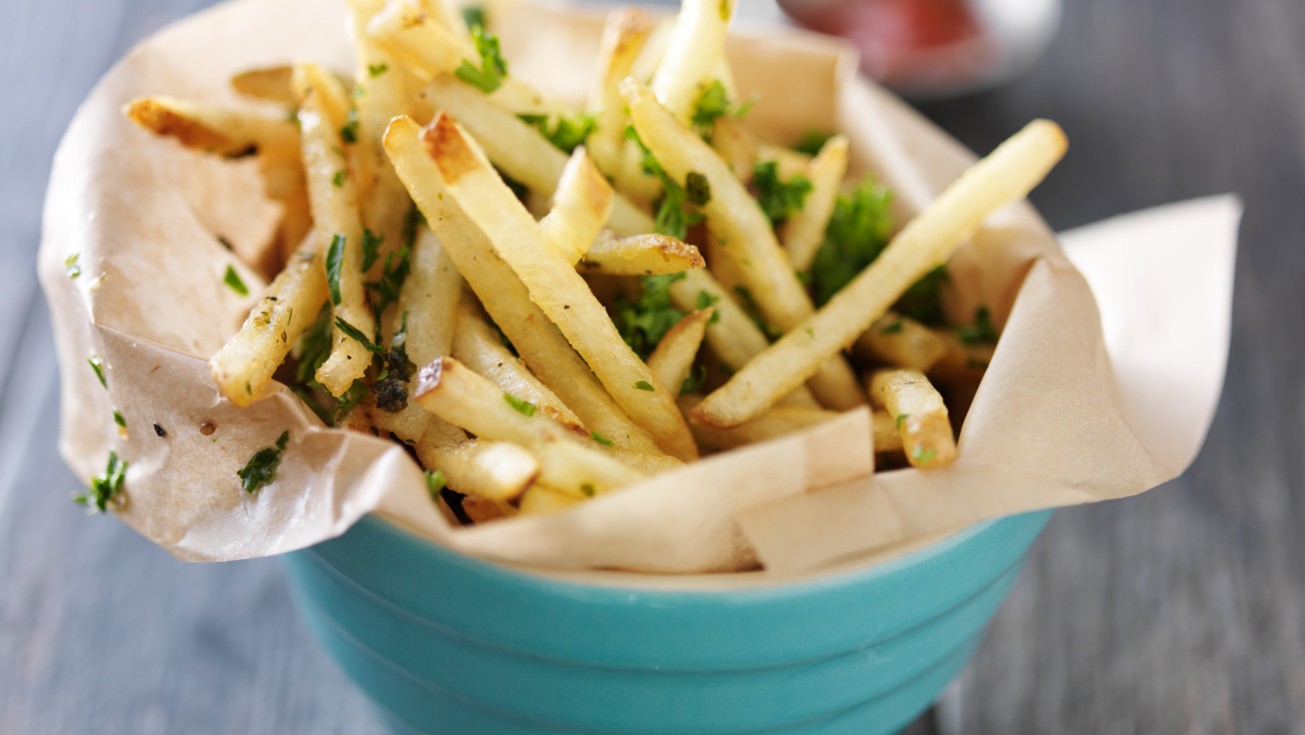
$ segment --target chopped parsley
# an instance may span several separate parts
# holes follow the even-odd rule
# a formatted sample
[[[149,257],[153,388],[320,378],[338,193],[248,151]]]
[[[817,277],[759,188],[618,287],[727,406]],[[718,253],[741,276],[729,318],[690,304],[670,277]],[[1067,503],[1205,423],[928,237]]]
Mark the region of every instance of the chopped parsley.
[[[419,209],[414,206],[406,217],[404,227],[404,245],[396,252],[390,252],[386,257],[380,278],[376,281],[366,282],[365,286],[373,295],[372,300],[373,310],[378,316],[383,314],[387,307],[398,300],[402,286],[411,270],[410,256],[415,240],[418,225],[425,222],[424,218]]]
[[[867,178],[849,194],[838,197],[821,246],[814,257],[811,268],[811,280],[817,305],[823,305],[875,259],[887,245],[892,225],[889,207],[892,197],[890,191]]]
[[[377,408],[390,412],[397,412],[406,408],[408,399],[408,382],[415,365],[410,361],[406,352],[406,335],[408,324],[408,314],[405,310],[402,316],[400,326],[391,340],[390,347],[380,358],[382,368],[372,388]]]
[[[343,169],[341,169],[336,171],[332,179],[333,186],[337,188],[342,188],[347,180],[347,172]]]
[[[368,64],[367,67],[368,73],[371,78],[375,78],[385,74],[388,70],[388,65],[385,63],[380,63],[376,64]]]
[[[896,428],[900,431],[909,417],[909,414],[899,414],[896,418]]]
[[[710,308],[720,301],[720,297],[710,294],[704,290],[700,290],[697,296],[696,307],[699,310]],[[718,323],[720,319],[720,313],[719,309],[714,309],[708,320],[708,325],[712,325]]]
[[[385,352],[385,348],[375,343],[369,338],[359,329],[341,317],[336,316],[334,322],[336,327],[348,337],[360,343],[364,348],[373,353],[380,353]]]
[[[332,304],[338,306],[342,301],[340,281],[346,242],[345,235],[337,233],[333,238],[328,250],[326,262],[326,270],[330,295]]]
[[[684,395],[694,393],[702,389],[706,381],[707,373],[705,365],[700,364],[696,364],[682,383],[680,387],[680,395]]]
[[[346,391],[340,396],[331,412],[331,419],[330,423],[334,426],[338,426],[364,398],[368,391],[367,385],[362,379],[354,381]]]
[[[638,390],[649,392],[654,392],[655,390],[654,386],[646,380],[641,380],[634,383],[634,388]]]
[[[591,483],[586,482],[581,484],[580,489],[582,494],[587,497],[593,497],[596,493],[596,487]]]
[[[330,306],[324,306],[315,321],[302,335],[297,350],[297,364],[294,383],[290,387],[325,424],[335,426],[349,413],[366,394],[367,388],[363,380],[355,381],[331,408],[324,407],[319,401],[315,391],[323,388],[315,379],[316,372],[329,357],[333,338]]]
[[[484,28],[488,28],[487,17],[483,6],[477,5],[472,5],[462,8],[461,13],[464,21],[469,28],[479,26]]]
[[[812,188],[811,182],[803,175],[795,175],[787,181],[782,181],[778,175],[778,163],[774,160],[755,163],[752,182],[756,192],[757,201],[773,226],[777,225],[788,219],[791,214],[801,209]]]
[[[596,432],[591,431],[590,436],[594,441],[604,446],[611,447],[615,446],[614,442],[609,438]]]
[[[346,121],[339,131],[340,136],[343,142],[347,144],[353,144],[358,141],[359,129],[359,115],[356,107],[351,107],[348,112],[346,117]]]
[[[912,456],[915,465],[923,467],[930,464],[936,456],[936,450],[932,448],[925,448],[917,444],[913,449]]]
[[[233,291],[240,296],[249,296],[249,289],[232,266],[228,265],[224,275],[223,282]]]
[[[127,425],[124,417],[120,411],[115,408],[112,413],[115,424],[125,429]]]
[[[482,24],[470,25],[470,32],[481,62],[480,67],[473,66],[469,61],[463,60],[460,66],[454,72],[456,77],[488,94],[498,89],[508,72],[507,62],[502,56],[498,36],[487,31]]]
[[[519,413],[527,417],[531,417],[536,413],[537,407],[533,403],[516,397],[508,393],[504,392],[503,397],[506,403]]]
[[[987,307],[978,307],[975,312],[975,322],[973,326],[962,326],[957,328],[957,335],[964,344],[972,346],[982,344],[993,344],[997,341],[998,333],[992,321],[990,312]]]
[[[618,300],[614,307],[614,322],[623,339],[637,354],[646,359],[663,337],[685,314],[672,304],[669,289],[672,284],[684,278],[686,274],[682,273],[641,276],[640,281],[642,288],[638,301]]]
[[[797,151],[812,156],[817,155],[824,145],[833,136],[831,134],[813,130],[809,130],[802,135],[793,147]]]
[[[433,471],[425,470],[424,475],[427,489],[433,499],[438,498],[441,491],[447,487],[447,481],[442,471],[438,470]]]
[[[702,222],[705,217],[696,209],[710,200],[710,189],[708,179],[696,172],[690,172],[685,182],[693,187],[693,196],[669,175],[642,142],[634,128],[627,126],[626,137],[636,143],[643,152],[642,167],[647,174],[657,177],[661,181],[663,189],[661,197],[653,204],[656,210],[654,231],[683,240],[689,228]]]
[[[79,253],[74,253],[66,258],[64,262],[66,275],[73,280],[81,275],[81,269],[78,261],[79,257]]]
[[[379,255],[379,248],[383,241],[384,237],[364,228],[361,240],[362,258],[361,269],[364,273],[370,270],[377,260]]]
[[[693,126],[702,137],[709,139],[718,118],[728,115],[742,118],[751,108],[756,100],[751,100],[738,105],[731,104],[723,84],[718,80],[713,80],[702,89],[695,103],[691,119]]]
[[[939,265],[910,287],[901,297],[895,307],[900,312],[926,325],[939,326],[945,323],[946,319],[941,307],[941,298],[942,286],[950,279],[945,265]]]
[[[596,120],[593,115],[582,113],[574,115],[558,115],[550,121],[549,115],[531,114],[519,114],[519,119],[535,128],[556,147],[565,152],[570,153],[583,144],[596,127]]]
[[[92,513],[106,513],[110,502],[121,492],[124,481],[128,463],[119,458],[115,451],[110,450],[105,473],[100,476],[93,477],[87,492],[73,497],[74,502],[87,508]]]
[[[241,479],[244,492],[253,495],[259,488],[272,482],[275,478],[277,468],[281,459],[281,455],[289,440],[289,431],[284,431],[277,440],[274,447],[266,447],[256,452],[244,467],[236,473]]]
[[[710,182],[705,175],[695,171],[691,171],[686,175],[685,194],[688,202],[698,207],[704,206],[711,201],[711,193]]]
[[[884,335],[889,335],[901,333],[904,328],[904,323],[899,319],[883,326],[879,330],[879,334]]]
[[[107,384],[102,361],[97,355],[93,354],[87,358],[87,362],[95,374],[100,384],[107,389]]]

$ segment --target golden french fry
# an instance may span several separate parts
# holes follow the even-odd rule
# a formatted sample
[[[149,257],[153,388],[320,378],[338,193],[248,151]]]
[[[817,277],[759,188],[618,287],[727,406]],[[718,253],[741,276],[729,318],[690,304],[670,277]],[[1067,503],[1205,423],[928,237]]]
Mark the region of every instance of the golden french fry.
[[[908,462],[918,468],[945,466],[956,458],[956,447],[946,407],[941,396],[920,370],[875,370],[870,379],[870,390],[873,400],[884,408],[895,421]]]
[[[540,463],[531,452],[514,443],[464,439],[460,442],[420,442],[415,449],[423,465],[440,469],[449,486],[460,493],[495,501],[506,501],[517,497],[539,476]]]
[[[531,403],[560,424],[583,431],[582,422],[555,394],[527,369],[523,363],[507,349],[500,336],[485,320],[474,307],[464,301],[458,311],[457,325],[451,355],[467,367],[496,384],[506,393],[516,396]]]
[[[438,14],[433,14],[417,0],[392,0],[373,16],[366,28],[366,32],[397,57],[406,68],[422,78],[428,80],[443,73],[454,71],[474,50],[468,41],[447,28]]]
[[[839,413],[822,409],[797,406],[777,406],[761,416],[730,429],[720,429],[693,424],[694,434],[702,446],[718,450],[726,450],[772,439],[807,429],[837,417]]]
[[[878,453],[884,453],[902,450],[902,440],[901,435],[898,431],[895,419],[884,410],[875,410],[872,414],[872,431],[874,451]]]
[[[476,526],[512,517],[519,513],[518,509],[503,501],[492,500],[477,496],[469,495],[462,500],[461,507],[463,512]],[[538,504],[537,500],[531,504]]]
[[[538,453],[541,468],[538,481],[550,487],[586,497],[592,496],[635,484],[647,476],[603,452],[570,442],[555,441],[536,445],[532,448]]]
[[[677,273],[705,266],[705,262],[697,247],[670,236],[653,233],[618,238],[605,229],[593,242],[580,264],[584,272],[620,276],[647,275]]]
[[[561,511],[584,500],[583,496],[558,490],[541,484],[534,484],[523,494],[520,504],[519,511],[521,515],[541,515]]]
[[[812,157],[800,152],[783,147],[762,143],[758,143],[756,157],[759,162],[775,161],[777,168],[777,175],[782,179],[786,180],[798,175],[805,175],[811,164]]]
[[[584,256],[611,215],[613,192],[610,185],[586,154],[583,146],[576,149],[564,168],[556,189],[551,210],[539,223],[547,241],[568,263],[575,264]]]
[[[674,470],[683,467],[685,463],[668,455],[662,454],[651,454],[617,448],[609,448],[604,452],[627,466],[646,475],[652,475]]]
[[[818,370],[824,361],[847,347],[876,320],[914,283],[948,258],[995,210],[1024,198],[1064,154],[1067,144],[1062,130],[1050,121],[1038,120],[1031,123],[966,172],[894,238],[881,255],[815,314],[758,356],[695,409],[695,420],[722,427],[734,426],[760,414]]]
[[[654,441],[625,414],[603,388],[587,365],[531,299],[524,285],[495,252],[485,236],[446,193],[438,169],[426,154],[420,139],[421,127],[409,118],[398,118],[392,122],[385,139],[386,149],[402,181],[445,246],[445,250],[495,323],[501,328],[531,370],[569,406],[590,430],[609,438],[616,446],[651,453],[660,453]]]
[[[709,307],[688,314],[667,331],[648,359],[648,365],[660,382],[671,390],[678,392],[691,373],[696,356],[705,334],[708,323],[715,311]]]
[[[893,312],[888,312],[858,338],[853,348],[858,357],[872,358],[890,365],[927,372],[947,353],[947,342],[938,333],[914,320]]]
[[[807,271],[823,241],[825,231],[835,207],[841,184],[847,170],[849,151],[849,143],[846,136],[836,135],[827,141],[805,171],[805,175],[812,185],[802,208],[795,212],[780,227],[779,236],[788,256],[789,262],[796,271]]]
[[[234,90],[243,96],[276,103],[291,107],[298,106],[292,88],[293,66],[286,64],[281,64],[247,70],[232,77],[230,81]],[[349,80],[341,78],[341,84],[347,84]]]
[[[399,302],[408,316],[407,325],[406,350],[410,359],[417,364],[425,364],[438,357],[451,354],[455,332],[458,327],[458,308],[462,298],[463,280],[443,244],[427,226],[418,227],[410,256],[411,271],[401,287]]]
[[[333,341],[330,355],[317,371],[316,380],[333,396],[340,396],[362,377],[371,361],[369,349],[348,330],[355,330],[369,340],[375,339],[376,329],[375,319],[366,301],[361,270],[362,252],[362,228],[357,207],[356,191],[349,176],[338,176],[348,166],[341,154],[344,144],[340,131],[344,123],[348,106],[346,95],[337,79],[312,64],[296,64],[292,84],[300,106],[299,115],[302,151],[307,176],[310,205],[319,239],[331,243],[323,251],[333,315]]]
[[[210,370],[221,394],[237,406],[246,406],[261,396],[272,381],[273,374],[305,330],[313,324],[327,297],[327,283],[321,259],[311,244],[306,242],[300,254],[292,258],[268,288],[263,298],[246,319],[242,327],[209,361]]]
[[[537,224],[472,143],[468,141],[451,116],[441,113],[423,132],[423,143],[445,182],[445,188],[469,218],[489,237],[493,247],[524,283],[534,304],[556,325],[629,417],[651,434],[663,450],[681,459],[696,458],[696,447],[669,390],[657,382],[656,377],[623,340],[603,305],[596,299],[574,267],[548,246]]]
[[[607,16],[601,41],[596,75],[590,88],[586,109],[595,116],[595,129],[588,138],[586,146],[596,165],[602,170],[614,175],[623,170],[624,133],[626,122],[625,104],[619,90],[620,82],[629,75],[636,59],[655,26],[653,19],[644,11],[632,7],[613,10]]]
[[[732,116],[722,116],[715,121],[711,137],[711,144],[722,160],[726,162],[733,173],[740,182],[748,182],[752,179],[754,165],[757,159],[757,141],[739,120]]]
[[[680,121],[687,122],[690,118],[699,95],[712,77],[723,54],[728,27],[735,8],[736,0],[683,0],[669,43],[650,85],[659,100]]]
[[[124,114],[137,125],[158,135],[174,138],[184,146],[229,158],[237,158],[258,154],[265,154],[280,158],[298,160],[299,135],[293,124],[285,120],[251,112],[163,96],[137,98],[124,107]]]
[[[710,199],[702,206],[709,230],[735,265],[767,323],[784,332],[789,331],[813,312],[809,296],[789,264],[765,215],[747,190],[715,152],[693,132],[677,121],[652,95],[648,89],[628,79],[621,88],[630,106],[631,119],[642,140],[672,178],[683,181],[693,172],[706,178],[710,186]],[[855,375],[845,361],[835,353],[820,368],[811,387],[823,404],[836,409],[848,409],[864,403]]]
[[[435,106],[456,118],[473,136],[489,158],[504,174],[543,196],[553,196],[567,162],[567,155],[557,148],[535,128],[519,119],[514,113],[499,106],[472,87],[453,77],[443,76],[433,80],[426,90],[427,97]],[[652,218],[620,194],[614,194],[608,226],[620,236],[648,233],[655,229]]]

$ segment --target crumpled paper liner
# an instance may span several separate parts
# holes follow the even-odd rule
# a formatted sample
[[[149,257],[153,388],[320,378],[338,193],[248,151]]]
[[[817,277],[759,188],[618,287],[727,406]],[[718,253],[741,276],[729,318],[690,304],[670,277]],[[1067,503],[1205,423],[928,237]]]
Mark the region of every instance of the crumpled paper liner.
[[[439,544],[482,557],[553,570],[610,569],[685,573],[742,570],[763,564],[768,574],[804,573],[853,558],[883,558],[988,517],[1132,495],[1177,476],[1197,452],[1216,405],[1226,356],[1238,204],[1219,199],[1097,226],[1070,238],[1083,277],[1029,207],[1019,204],[1000,213],[952,260],[948,310],[963,323],[979,304],[989,306],[1004,334],[962,429],[959,462],[946,469],[873,474],[868,415],[863,409],[801,434],[718,456],[550,516],[522,518],[469,529],[452,527],[428,499],[420,469],[398,444],[325,427],[284,387],[245,410],[220,399],[205,362],[238,327],[269,276],[243,264],[258,263],[276,220],[252,165],[212,160],[137,130],[120,115],[120,104],[140,94],[164,94],[241,104],[227,88],[228,77],[247,68],[306,58],[351,69],[339,0],[236,0],[171,27],[136,48],[104,78],[77,114],[57,154],[48,195],[39,270],[51,308],[62,371],[61,453],[83,481],[102,470],[111,447],[128,461],[125,507],[114,511],[124,522],[184,560],[226,560],[279,554],[339,535],[366,513],[377,512]],[[910,217],[974,160],[969,153],[889,95],[856,77],[856,60],[844,45],[778,30],[733,38],[728,47],[741,91],[762,93],[747,122],[765,136],[786,141],[809,129],[841,129],[852,137],[854,170],[874,173],[897,193],[898,216]],[[578,99],[588,84],[603,14],[521,1],[495,17],[513,72],[560,98]],[[243,493],[235,471],[287,429],[292,436],[273,483],[252,496]],[[221,282],[228,263],[250,284],[251,296],[239,297]],[[106,391],[85,362],[93,353],[105,363]],[[69,278],[64,260],[76,252],[81,275]],[[122,437],[110,415],[117,407],[128,421]]]

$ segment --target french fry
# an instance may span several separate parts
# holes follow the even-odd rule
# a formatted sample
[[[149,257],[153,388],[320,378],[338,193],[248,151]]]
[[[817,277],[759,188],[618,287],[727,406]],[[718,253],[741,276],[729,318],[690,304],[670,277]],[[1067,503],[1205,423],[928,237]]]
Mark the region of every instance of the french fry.
[[[464,439],[460,442],[419,444],[417,448],[418,457],[425,466],[439,468],[450,487],[463,494],[495,501],[506,501],[518,497],[539,475],[540,463],[531,452],[513,443]]]
[[[720,429],[693,424],[694,434],[702,446],[718,450],[726,450],[772,439],[807,429],[837,417],[839,413],[822,409],[797,406],[776,406],[765,414],[731,429]]]
[[[910,465],[921,468],[945,466],[956,458],[956,447],[946,407],[941,396],[922,373],[916,370],[894,370],[880,370],[873,373],[870,379],[870,393],[876,404],[881,405],[896,423],[906,457]]]
[[[464,513],[476,526],[512,517],[518,515],[518,509],[503,501],[496,501],[473,495],[463,499],[461,506]],[[532,506],[538,505],[538,501],[532,501]]]
[[[825,232],[834,209],[848,165],[849,143],[846,136],[836,135],[827,141],[805,171],[805,175],[812,187],[802,208],[795,212],[780,227],[779,236],[794,270],[800,272],[809,270],[816,253],[823,241]]]
[[[873,410],[872,415],[872,431],[874,451],[880,453],[898,452],[902,451],[902,439],[897,427],[895,419],[884,410]]]
[[[452,77],[442,76],[432,81],[426,92],[429,99],[435,106],[456,118],[475,138],[491,161],[508,176],[543,196],[553,196],[567,162],[567,156],[550,142],[535,128],[519,119],[515,114],[497,105],[474,88]],[[617,234],[622,236],[648,233],[654,229],[652,218],[620,194],[614,194],[608,226]]]
[[[1031,123],[966,172],[893,239],[880,256],[829,301],[820,311],[791,331],[735,375],[694,410],[695,420],[719,427],[734,426],[760,414],[818,370],[823,362],[847,347],[876,320],[880,318],[907,288],[944,261],[977,230],[988,216],[1005,205],[1023,199],[1063,156],[1067,145],[1063,132],[1053,122],[1038,120]]]
[[[914,320],[893,312],[888,312],[859,337],[853,347],[854,354],[860,357],[871,358],[895,366],[927,372],[944,356],[948,349],[945,340],[938,333]]]
[[[604,230],[591,245],[580,263],[581,270],[587,273],[599,273],[607,275],[626,276],[678,273],[683,271],[705,267],[705,262],[699,250],[694,246],[672,237],[655,233],[619,238]]]
[[[981,379],[995,353],[995,344],[982,343],[966,344],[953,332],[941,333],[944,349],[942,356],[932,367],[931,375],[938,380],[950,383],[976,382]]]
[[[530,487],[523,495],[520,503],[519,512],[523,516],[548,514],[558,512],[583,501],[585,496],[565,492],[539,484]]]
[[[426,80],[447,72],[452,72],[474,51],[469,41],[460,37],[443,24],[440,14],[432,13],[418,0],[392,0],[373,16],[366,28],[366,33],[399,58],[406,68]]]
[[[611,215],[613,192],[611,186],[589,159],[581,146],[575,151],[566,164],[555,191],[551,210],[539,223],[547,241],[556,252],[572,264],[578,262],[589,249]]]
[[[297,102],[292,89],[293,66],[286,64],[282,64],[246,70],[232,77],[230,81],[233,89],[243,96],[279,104],[289,107],[297,107]],[[346,85],[351,81],[341,78],[341,83]]]
[[[655,27],[653,19],[645,12],[636,8],[623,8],[611,11],[607,17],[601,41],[596,75],[590,88],[586,109],[595,116],[595,127],[585,144],[598,168],[615,176],[624,169],[623,158],[626,143],[624,132],[626,125],[625,104],[619,89],[620,82],[630,74],[639,53]],[[618,187],[624,183],[618,178]]]
[[[529,297],[526,288],[493,249],[487,238],[466,216],[446,192],[438,169],[426,154],[420,139],[421,127],[407,117],[393,120],[385,138],[386,150],[406,188],[444,244],[444,248],[495,323],[499,325],[533,373],[571,408],[590,430],[608,437],[616,446],[655,454],[660,452],[650,437],[625,415],[594,376],[591,370]]]
[[[692,371],[693,364],[704,337],[708,323],[715,312],[709,307],[688,314],[674,325],[662,338],[648,359],[648,365],[661,383],[677,393]]]
[[[452,356],[473,371],[489,379],[507,393],[528,401],[560,424],[583,431],[583,424],[567,406],[546,386],[527,369],[522,362],[507,349],[499,335],[471,305],[464,301],[458,311],[458,320],[452,348]]]
[[[344,149],[340,131],[348,104],[338,80],[311,64],[296,64],[292,83],[300,106],[299,115],[302,151],[308,183],[308,191],[315,228],[320,232],[319,239],[331,242],[324,257],[333,312],[333,341],[330,355],[317,371],[316,380],[332,395],[338,397],[363,375],[372,360],[368,348],[346,329],[344,324],[372,340],[376,332],[375,318],[366,303],[361,268],[361,224],[357,207],[356,192],[350,177],[337,175],[348,164],[339,153]]]
[[[736,0],[683,0],[669,43],[650,85],[658,100],[680,121],[688,122],[698,97],[712,76],[722,55],[729,24],[735,9]]]
[[[805,175],[811,164],[812,158],[806,154],[783,147],[763,143],[759,143],[757,147],[757,160],[761,162],[774,161],[777,165],[777,175],[782,179],[786,180],[798,175]]]
[[[602,452],[575,443],[558,441],[536,445],[534,449],[538,454],[541,468],[538,481],[550,487],[586,497],[590,497],[634,484],[644,479],[646,475]]]
[[[285,120],[251,112],[163,96],[137,98],[125,106],[124,113],[132,122],[158,135],[174,138],[186,147],[230,158],[261,154],[284,160],[298,161],[299,134],[294,125]]]
[[[263,298],[251,312],[240,329],[209,361],[210,370],[221,394],[237,406],[246,406],[264,394],[276,369],[284,360],[305,330],[312,325],[327,298],[327,283],[319,249],[310,242],[306,242],[299,255],[292,258],[269,286]]]
[[[696,458],[696,447],[667,387],[659,385],[655,376],[622,339],[604,306],[599,303],[572,265],[549,248],[537,224],[482,155],[469,143],[451,116],[441,113],[423,132],[423,143],[445,182],[446,190],[469,217],[489,238],[492,244],[529,290],[530,297],[565,336],[627,415],[654,437],[661,449],[681,459]]]
[[[757,160],[757,141],[738,119],[732,116],[727,115],[719,118],[715,121],[711,137],[711,145],[740,182],[748,182],[752,179],[754,165]]]
[[[764,319],[782,331],[788,332],[813,312],[810,299],[788,262],[765,215],[746,189],[714,151],[695,134],[672,117],[669,111],[658,102],[647,88],[628,79],[621,88],[630,106],[632,122],[644,142],[672,178],[683,181],[692,171],[704,176],[710,184],[711,197],[703,206],[710,231],[739,270]],[[842,357],[834,353],[818,370],[811,387],[822,403],[829,407],[844,410],[864,403],[855,375]]]

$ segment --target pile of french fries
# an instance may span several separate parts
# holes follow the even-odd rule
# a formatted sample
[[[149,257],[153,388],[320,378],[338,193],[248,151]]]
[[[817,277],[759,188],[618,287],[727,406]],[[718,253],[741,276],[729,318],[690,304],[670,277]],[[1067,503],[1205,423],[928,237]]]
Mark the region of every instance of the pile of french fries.
[[[424,467],[436,501],[469,522],[556,510],[636,483],[701,456],[805,429],[868,402],[873,406],[875,450],[887,466],[941,467],[956,458],[953,419],[936,384],[974,390],[996,339],[964,339],[966,325],[926,325],[892,311],[907,290],[945,263],[994,211],[1025,196],[1063,155],[1066,140],[1055,124],[1036,120],[975,166],[890,239],[876,258],[818,309],[804,278],[821,248],[839,200],[848,190],[849,140],[833,134],[811,156],[751,134],[723,49],[735,0],[686,0],[677,16],[659,21],[636,9],[612,10],[583,110],[549,98],[514,76],[498,49],[493,16],[441,0],[348,0],[357,67],[350,79],[309,62],[248,71],[231,82],[252,104],[236,108],[162,97],[139,98],[124,109],[131,121],[190,148],[225,157],[256,156],[268,197],[283,207],[278,239],[283,266],[238,332],[210,361],[213,378],[228,401],[247,406],[285,382],[329,424],[390,436],[406,445]],[[775,218],[756,192],[762,170],[786,184],[790,207]]]

